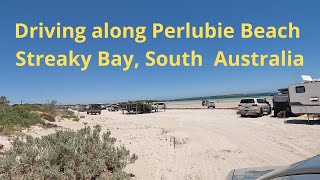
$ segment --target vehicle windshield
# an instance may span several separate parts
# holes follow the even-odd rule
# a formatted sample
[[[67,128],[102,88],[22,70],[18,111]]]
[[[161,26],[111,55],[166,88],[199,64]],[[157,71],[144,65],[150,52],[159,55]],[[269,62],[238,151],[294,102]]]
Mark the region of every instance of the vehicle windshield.
[[[242,99],[240,103],[254,103],[254,99]]]
[[[100,105],[94,104],[96,105],[91,105],[91,108],[96,109],[102,108],[101,107],[101,105]]]

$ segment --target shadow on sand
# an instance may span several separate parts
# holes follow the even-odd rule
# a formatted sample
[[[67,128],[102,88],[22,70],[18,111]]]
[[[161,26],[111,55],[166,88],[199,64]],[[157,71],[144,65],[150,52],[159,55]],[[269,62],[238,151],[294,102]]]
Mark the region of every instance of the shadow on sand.
[[[244,118],[242,119],[249,118],[259,118],[261,116],[248,115],[244,116],[238,116],[238,118]]]
[[[308,120],[292,119],[293,120],[288,120],[284,121],[285,123],[290,124],[297,124],[312,125],[320,125],[320,120],[317,119],[313,120],[309,120],[308,122]]]

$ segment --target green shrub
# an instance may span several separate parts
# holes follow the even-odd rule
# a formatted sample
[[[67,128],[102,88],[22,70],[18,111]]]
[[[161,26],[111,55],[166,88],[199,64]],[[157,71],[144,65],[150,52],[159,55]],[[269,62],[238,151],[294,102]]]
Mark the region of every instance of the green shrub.
[[[44,113],[43,113],[39,116],[42,116],[40,117],[51,122],[55,122],[55,117],[50,114]]]
[[[43,112],[51,115],[55,117],[56,116],[57,106],[56,108],[57,101],[53,101],[55,100],[49,102],[49,101],[45,104],[30,104],[14,105],[18,107],[23,107],[30,111],[34,111]]]
[[[39,115],[40,114],[34,113],[29,111],[29,109],[22,106],[9,107],[0,106],[0,133],[4,133],[7,134],[8,132],[18,130],[22,128],[27,128],[31,126],[39,123],[43,123],[43,121]]]
[[[26,138],[21,138],[17,137],[12,143],[12,148],[4,153],[0,158],[0,179],[85,179],[130,179],[130,175],[123,170],[129,163],[134,163],[137,158],[136,154],[130,155],[129,151],[124,146],[116,147],[114,145],[116,139],[111,137],[109,131],[100,136],[101,126],[96,126],[92,132],[90,127],[85,128],[78,131],[64,130],[57,131],[56,133],[38,138],[34,138],[30,136],[26,136]]]
[[[81,119],[77,117],[76,117],[71,120],[75,121],[79,121]]]
[[[77,118],[77,117],[73,111],[68,110],[64,110],[62,113],[61,118],[68,119],[70,119]]]

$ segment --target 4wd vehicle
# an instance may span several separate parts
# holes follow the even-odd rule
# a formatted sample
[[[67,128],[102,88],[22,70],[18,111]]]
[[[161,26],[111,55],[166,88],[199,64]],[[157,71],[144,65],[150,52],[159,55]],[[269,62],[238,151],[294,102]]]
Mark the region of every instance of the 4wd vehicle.
[[[152,104],[152,110],[155,110],[156,112],[160,110],[164,110],[166,107],[166,103],[164,102],[156,102]]]
[[[119,110],[119,106],[115,104],[113,104],[108,107],[108,111],[118,111]]]
[[[208,106],[206,105],[210,102],[207,100],[202,100],[202,106]]]
[[[100,104],[92,104],[90,105],[89,106],[87,112],[87,114],[101,114],[102,108]]]
[[[213,101],[209,101],[207,104],[207,108],[215,108],[215,103]]]
[[[272,110],[270,105],[269,102],[264,99],[256,98],[252,98],[248,99],[243,99],[241,100],[239,105],[238,106],[238,112],[236,112],[242,116],[252,115],[256,116],[260,116],[260,117],[264,115],[264,113],[271,114],[271,110]]]

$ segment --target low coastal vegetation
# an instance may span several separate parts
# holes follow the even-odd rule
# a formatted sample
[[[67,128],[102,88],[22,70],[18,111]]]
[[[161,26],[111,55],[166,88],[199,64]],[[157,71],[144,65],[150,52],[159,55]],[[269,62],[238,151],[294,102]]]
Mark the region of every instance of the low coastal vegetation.
[[[0,179],[97,179],[111,179],[118,180],[129,179],[135,175],[125,172],[125,167],[129,164],[134,163],[138,158],[135,154],[131,154],[123,145],[115,146],[116,139],[112,137],[110,131],[102,134],[100,125],[93,128],[86,126],[78,131],[70,130],[57,130],[55,133],[40,137],[35,138],[31,136],[17,136],[11,143],[11,147],[7,150],[3,150],[3,145],[0,144]],[[57,127],[56,124],[47,123],[43,120],[54,121],[56,116],[66,119],[77,121],[84,117],[77,117],[73,111],[65,110],[57,110],[56,105],[56,101],[52,101],[44,105],[13,105],[12,107],[6,97],[0,97],[0,135],[10,135],[15,132],[32,126],[37,124],[42,127]]]
[[[11,106],[10,107],[9,102],[6,97],[2,96],[1,98],[0,96],[0,134],[10,134],[15,131],[21,130],[21,129],[30,127],[33,125],[40,123],[44,123],[44,122],[39,114],[30,110],[34,107],[18,106]]]
[[[60,112],[61,118],[66,119],[74,119],[78,118],[73,111],[69,110],[64,110]]]
[[[110,136],[110,131],[100,135],[101,130],[101,126],[95,126],[92,131],[90,127],[86,127],[77,131],[67,130],[60,130],[55,133],[39,138],[34,138],[30,136],[23,138],[17,137],[12,144],[12,148],[4,153],[0,158],[0,179],[23,179],[27,175],[29,179],[116,179],[114,180],[130,179],[133,175],[125,172],[124,170],[127,165],[135,162],[138,158],[135,154],[131,154],[124,146],[116,147],[114,145],[116,139]]]
[[[57,101],[51,101],[44,104],[24,104],[14,105],[10,106],[10,101],[3,95],[0,99],[0,134],[5,135],[9,135],[15,132],[22,130],[22,129],[31,127],[32,125],[41,124],[45,124],[44,120],[51,122],[55,122],[57,115],[63,119],[69,119],[75,121],[81,120],[76,116],[74,112],[69,110],[59,110],[57,107]]]

